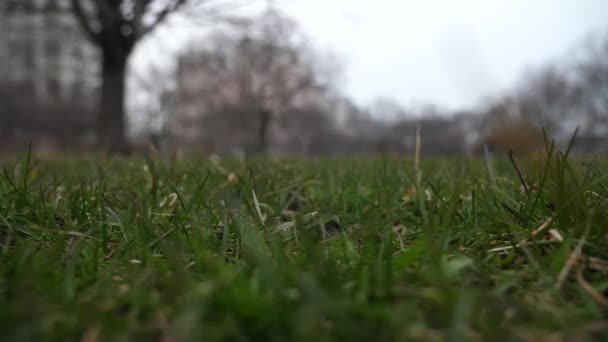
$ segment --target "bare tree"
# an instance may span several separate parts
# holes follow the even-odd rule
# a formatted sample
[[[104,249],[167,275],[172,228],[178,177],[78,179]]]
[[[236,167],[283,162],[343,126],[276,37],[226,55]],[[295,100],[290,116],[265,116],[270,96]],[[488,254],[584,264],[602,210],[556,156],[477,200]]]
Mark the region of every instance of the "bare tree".
[[[549,133],[556,136],[559,140],[568,141],[577,126],[579,127],[579,140],[600,141],[606,141],[604,137],[608,132],[608,35],[591,36],[580,44],[574,59],[570,63],[552,64],[531,72],[525,77],[515,96],[521,116],[537,126],[541,126]]]
[[[72,9],[80,24],[90,41],[101,50],[102,82],[99,113],[98,118],[98,133],[100,141],[103,146],[115,151],[122,151],[126,149],[126,121],[125,108],[126,76],[128,60],[136,45],[144,36],[152,31],[172,13],[184,5],[187,0],[173,0],[167,1],[161,6],[157,1],[149,0],[71,0]]]
[[[101,50],[101,67],[102,83],[97,128],[99,138],[102,146],[115,151],[121,151],[127,149],[126,138],[126,112],[125,108],[126,78],[128,60],[139,41],[165,21],[173,13],[188,5],[188,12],[191,18],[197,18],[230,19],[223,14],[226,10],[237,6],[238,1],[204,0],[71,0],[72,10],[82,28],[91,42]]]
[[[295,22],[272,8],[266,11],[258,18],[250,22],[212,33],[203,44],[196,44],[199,48],[186,54],[181,58],[178,74],[178,84],[187,85],[178,90],[183,101],[202,101],[197,107],[202,113],[237,112],[256,119],[257,146],[254,152],[265,152],[269,144],[269,129],[279,115],[306,107],[321,100],[331,89],[331,78],[327,78],[328,72],[321,74],[318,68],[323,65],[317,58],[316,52],[308,45]]]
[[[584,57],[576,64],[575,71],[577,77],[574,82],[574,86],[575,90],[572,95],[572,101],[582,106],[588,117],[585,128],[589,131],[593,131],[599,128],[604,130],[608,129],[608,34],[597,36],[591,36],[585,44],[583,49]],[[605,135],[607,132],[604,131],[599,134]]]
[[[524,81],[524,84],[516,96],[514,106],[517,106],[518,114],[532,123],[543,128],[548,132],[558,134],[562,127],[563,123],[568,117],[573,104],[573,95],[575,90],[572,83],[568,79],[565,72],[556,66],[549,65],[533,72],[527,75]]]

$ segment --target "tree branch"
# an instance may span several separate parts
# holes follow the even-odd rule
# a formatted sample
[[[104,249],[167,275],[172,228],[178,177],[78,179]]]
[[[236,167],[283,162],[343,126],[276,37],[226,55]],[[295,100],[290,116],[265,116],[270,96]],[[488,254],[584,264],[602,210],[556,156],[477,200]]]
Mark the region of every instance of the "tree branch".
[[[134,4],[133,11],[133,18],[129,22],[131,23],[136,39],[139,39],[143,34],[143,17],[147,12],[149,7],[153,0],[136,0]]]
[[[154,20],[150,25],[146,27],[142,27],[137,38],[140,38],[146,35],[152,31],[160,24],[165,21],[169,14],[173,13],[185,4],[187,0],[176,0],[168,5],[162,10],[156,14],[156,18]]]
[[[100,37],[99,33],[92,28],[90,18],[88,18],[84,11],[80,2],[80,0],[71,0],[71,4],[72,6],[73,12],[81,27],[84,31],[87,37],[93,44],[98,45],[100,44]]]

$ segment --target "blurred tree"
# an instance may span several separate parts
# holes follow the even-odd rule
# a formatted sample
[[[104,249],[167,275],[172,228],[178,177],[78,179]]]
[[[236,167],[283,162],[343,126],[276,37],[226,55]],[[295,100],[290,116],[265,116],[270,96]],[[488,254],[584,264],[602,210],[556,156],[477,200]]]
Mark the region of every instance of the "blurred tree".
[[[575,129],[579,127],[578,136],[574,145],[578,152],[605,152],[608,141],[608,34],[591,36],[581,43],[574,52],[570,54],[570,61],[557,64],[549,64],[528,72],[514,91],[491,101],[481,112],[480,131],[482,139],[493,140],[493,144],[520,150],[533,149],[542,142],[540,127],[546,132],[549,139],[555,138],[558,143],[565,143],[569,141]],[[517,147],[516,139],[521,140],[522,146]]]
[[[384,97],[380,97],[373,101],[369,109],[370,114],[377,119],[389,121],[402,119],[408,116],[408,114],[405,109],[402,108],[402,106],[392,99]]]
[[[608,135],[608,35],[601,35],[588,37],[577,50],[578,56],[574,55],[575,62],[570,64],[550,65],[530,73],[525,77],[522,85],[516,95],[522,117],[556,135],[567,140],[578,125],[581,137],[595,137]]]
[[[608,135],[608,34],[592,36],[585,42],[583,50],[583,58],[579,60],[575,68],[575,75],[574,86],[575,90],[572,95],[572,102],[578,103],[584,106],[584,110],[588,116],[585,129],[596,134]]]
[[[80,24],[90,40],[101,50],[102,80],[101,94],[98,121],[98,137],[102,145],[115,151],[122,151],[126,150],[125,109],[125,102],[126,76],[128,59],[138,41],[145,35],[150,32],[170,14],[184,4],[186,0],[175,0],[168,3],[160,10],[154,12],[152,20],[145,21],[144,17],[151,11],[152,0],[71,0],[72,9]]]
[[[161,23],[173,12],[177,10],[185,4],[187,0],[172,0],[161,2],[150,0],[71,0],[72,9],[82,28],[90,39],[101,51],[101,66],[102,82],[99,113],[98,118],[98,137],[102,146],[114,151],[125,151],[127,147],[126,140],[125,89],[127,66],[128,59],[138,42]]]
[[[250,128],[254,126],[257,143],[252,152],[266,152],[269,146],[269,130],[279,115],[294,111],[307,112],[308,107],[324,107],[318,102],[323,102],[331,92],[334,78],[330,77],[335,70],[322,63],[317,54],[307,43],[296,23],[271,6],[259,17],[249,22],[231,26],[228,30],[219,30],[211,34],[203,44],[196,44],[197,49],[186,53],[180,60],[178,71],[178,92],[184,108],[189,102],[200,114],[219,113],[241,114],[239,125],[247,124]],[[255,122],[251,123],[253,117]]]
[[[523,85],[514,99],[511,108],[515,108],[517,112],[515,116],[521,116],[533,124],[542,127],[548,132],[552,134],[559,134],[563,127],[564,122],[567,118],[569,114],[568,109],[572,104],[573,86],[566,76],[564,71],[557,67],[550,65],[530,73],[526,77]]]

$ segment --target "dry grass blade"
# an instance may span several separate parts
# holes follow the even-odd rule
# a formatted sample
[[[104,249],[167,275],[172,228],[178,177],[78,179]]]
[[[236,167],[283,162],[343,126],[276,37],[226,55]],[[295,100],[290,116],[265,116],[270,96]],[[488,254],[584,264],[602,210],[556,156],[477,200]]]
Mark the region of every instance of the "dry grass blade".
[[[490,254],[495,253],[506,252],[515,248],[526,247],[532,245],[546,244],[550,244],[564,241],[560,233],[552,229],[549,232],[552,238],[553,239],[548,240],[532,242],[527,239],[522,240],[514,246],[512,245],[501,247],[492,248],[486,252]],[[537,235],[548,227],[552,222],[552,218],[550,218],[546,220],[530,234],[535,237]]]
[[[551,218],[549,218],[543,222],[540,226],[531,233],[532,236],[536,236],[537,235],[545,229],[551,224],[553,219]]]
[[[176,227],[165,232],[148,244],[148,248],[152,248],[153,247],[157,244],[178,229]]]
[[[520,248],[538,245],[544,245],[558,243],[562,241],[556,240],[550,240],[536,241],[536,242],[524,240],[514,246],[509,246],[499,247],[493,248],[487,251],[488,254],[495,253],[506,252],[511,250],[515,248]]]
[[[420,163],[421,151],[421,130],[420,123],[417,124],[416,132],[415,153],[415,162],[414,166],[418,184],[420,183],[421,179]]]
[[[262,224],[265,224],[265,218],[262,213],[261,211],[260,204],[257,198],[255,191],[252,188],[252,193],[253,197],[254,205],[259,218]]]
[[[560,232],[554,229],[550,229],[548,232],[552,239],[562,242],[564,239]]]
[[[556,289],[560,289],[568,276],[573,266],[578,263],[578,261],[582,254],[582,248],[586,241],[589,230],[589,228],[587,228],[573,251],[570,255],[559,275],[556,284]]]
[[[514,153],[511,149],[509,152],[509,159],[513,166],[525,191],[526,195],[530,193],[530,189],[521,170],[518,165],[514,157]]]
[[[582,267],[579,267],[577,274],[577,281],[582,288],[597,302],[603,306],[603,307],[608,309],[608,298],[607,298],[590,284],[585,280],[582,274]]]
[[[495,173],[492,157],[492,155],[489,148],[487,144],[484,144],[483,147],[484,147],[483,152],[484,150],[484,158],[486,165],[486,167],[490,176],[490,180],[493,185],[496,185],[496,171]]]
[[[52,229],[38,226],[32,226],[31,228],[36,231],[40,231],[53,234],[62,235],[73,237],[78,237],[82,238],[84,237],[92,240],[101,241],[101,239],[94,237],[90,236],[90,234],[76,231],[69,231],[56,229]]]
[[[230,173],[220,164],[220,160],[219,156],[215,155],[212,155],[209,159],[209,160],[216,170],[222,174],[228,177]]]
[[[608,275],[608,261],[605,260],[600,258],[594,257],[589,257],[587,267],[592,270]]]

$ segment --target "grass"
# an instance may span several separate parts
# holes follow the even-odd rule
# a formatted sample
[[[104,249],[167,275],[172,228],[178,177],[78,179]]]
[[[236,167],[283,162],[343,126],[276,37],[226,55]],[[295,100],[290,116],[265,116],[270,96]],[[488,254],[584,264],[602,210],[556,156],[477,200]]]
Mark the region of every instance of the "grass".
[[[567,154],[549,150],[545,160],[518,161],[527,192],[510,160],[421,160],[419,179],[412,160],[388,156],[361,160],[193,160],[174,162],[138,159],[82,158],[40,162],[27,157],[4,163],[0,184],[0,339],[4,340],[160,340],[164,341],[263,340],[413,340],[605,340],[608,335],[608,263],[608,178],[602,161],[570,160]]]

